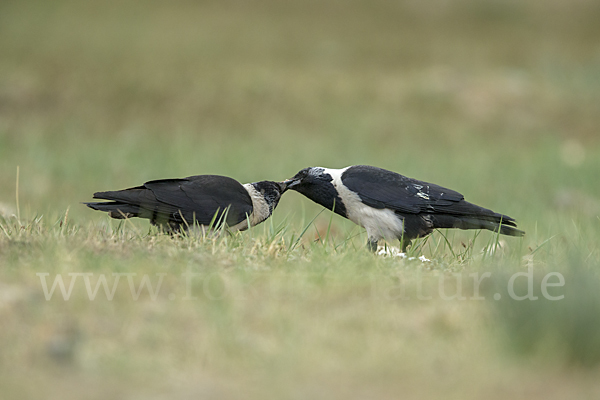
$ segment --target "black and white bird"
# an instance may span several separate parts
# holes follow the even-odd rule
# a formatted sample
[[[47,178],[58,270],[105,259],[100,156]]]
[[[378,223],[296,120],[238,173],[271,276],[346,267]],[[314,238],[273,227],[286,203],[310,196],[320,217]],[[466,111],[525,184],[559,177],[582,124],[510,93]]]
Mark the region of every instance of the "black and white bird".
[[[110,217],[120,219],[136,217],[149,219],[152,224],[160,226],[174,232],[196,225],[219,227],[224,221],[231,231],[246,230],[249,222],[252,227],[264,221],[270,217],[286,187],[283,183],[268,181],[242,184],[232,178],[216,175],[198,175],[180,179],[166,179],[150,181],[140,186],[122,190],[101,192],[94,193],[93,198],[110,201],[83,203],[92,209],[108,212]]]
[[[394,240],[399,238],[404,252],[413,239],[426,236],[437,228],[485,229],[512,236],[523,236],[524,232],[517,229],[515,220],[508,216],[500,214],[465,201],[463,195],[455,191],[433,184],[412,179],[391,171],[371,166],[358,165],[339,169],[312,167],[303,169],[292,178],[284,182],[287,189],[295,190],[317,203],[365,228],[367,232],[369,249],[375,252],[379,239]]]

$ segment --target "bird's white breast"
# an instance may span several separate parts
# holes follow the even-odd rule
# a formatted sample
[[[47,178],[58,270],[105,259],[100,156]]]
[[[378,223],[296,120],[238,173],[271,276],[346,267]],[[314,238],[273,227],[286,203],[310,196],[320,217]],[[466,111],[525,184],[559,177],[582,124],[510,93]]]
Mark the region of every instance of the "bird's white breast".
[[[348,219],[357,224],[365,228],[369,237],[377,240],[382,238],[393,240],[401,237],[404,230],[404,225],[403,220],[396,215],[391,209],[378,209],[365,205],[361,200],[358,194],[347,188],[342,182],[342,174],[351,166],[341,169],[330,169],[324,168],[324,172],[332,176],[332,183],[336,189],[345,206]]]

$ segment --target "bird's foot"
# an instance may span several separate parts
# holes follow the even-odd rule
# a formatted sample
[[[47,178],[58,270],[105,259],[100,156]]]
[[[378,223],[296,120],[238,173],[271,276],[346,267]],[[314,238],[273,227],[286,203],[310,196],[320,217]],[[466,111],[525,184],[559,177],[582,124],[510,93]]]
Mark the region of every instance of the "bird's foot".
[[[367,243],[367,247],[369,250],[370,251],[374,253],[377,251],[378,241],[376,240],[369,239]]]
[[[411,240],[403,239],[400,240],[400,243],[403,254],[407,252],[407,248],[411,245]]]

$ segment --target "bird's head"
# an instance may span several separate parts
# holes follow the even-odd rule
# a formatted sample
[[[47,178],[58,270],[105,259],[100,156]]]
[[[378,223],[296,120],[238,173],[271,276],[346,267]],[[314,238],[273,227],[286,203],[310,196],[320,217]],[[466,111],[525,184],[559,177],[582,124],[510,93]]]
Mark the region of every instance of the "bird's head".
[[[292,178],[282,182],[285,186],[285,190],[289,189],[304,193],[314,187],[330,184],[333,178],[329,173],[327,173],[325,168],[319,167],[308,167],[300,171]]]
[[[260,181],[260,182],[251,183],[257,191],[262,195],[269,207],[270,214],[272,213],[276,206],[277,206],[282,194],[286,190],[286,186],[284,182]]]
[[[329,210],[332,210],[346,218],[346,210],[343,202],[339,195],[335,185],[333,176],[338,176],[342,170],[329,169],[320,167],[309,167],[298,172],[294,177],[283,182],[286,190],[289,189],[299,192],[315,202],[323,206]]]

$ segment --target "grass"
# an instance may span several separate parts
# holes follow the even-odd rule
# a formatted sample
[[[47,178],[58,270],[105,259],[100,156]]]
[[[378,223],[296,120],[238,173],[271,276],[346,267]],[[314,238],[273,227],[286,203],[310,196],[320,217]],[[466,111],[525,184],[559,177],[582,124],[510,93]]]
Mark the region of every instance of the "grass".
[[[600,263],[599,108],[598,6],[595,1],[437,1],[425,3],[376,1],[324,2],[259,1],[162,3],[121,1],[92,4],[65,0],[0,3],[0,232],[0,392],[11,398],[383,398],[597,398]],[[95,191],[129,187],[151,179],[213,173],[231,176],[243,182],[286,179],[308,165],[339,167],[361,163],[375,165],[458,190],[471,201],[516,218],[527,235],[520,240],[486,232],[440,231],[414,244],[406,258],[369,255],[364,231],[293,193],[286,194],[271,219],[249,231],[233,235],[168,237],[141,221],[115,221],[82,205]],[[534,300],[515,301],[509,297],[508,284],[514,273],[528,273],[531,266]],[[542,283],[548,273],[561,273],[566,284],[547,288],[549,295],[566,297],[556,302],[543,298]],[[75,278],[68,302],[57,286],[51,300],[47,300],[40,279],[47,279],[48,291],[59,273],[67,290]],[[514,280],[514,292],[521,297],[530,289],[526,275]],[[91,301],[85,284],[99,290]]]

